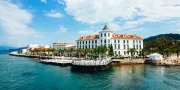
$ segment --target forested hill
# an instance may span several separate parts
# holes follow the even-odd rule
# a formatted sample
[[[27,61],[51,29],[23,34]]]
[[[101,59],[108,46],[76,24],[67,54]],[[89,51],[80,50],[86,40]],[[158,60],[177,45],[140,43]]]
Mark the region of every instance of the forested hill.
[[[154,40],[161,37],[168,37],[173,39],[174,40],[180,40],[180,34],[159,34],[161,35],[153,36],[152,36],[148,38],[144,39],[144,42],[146,42]]]

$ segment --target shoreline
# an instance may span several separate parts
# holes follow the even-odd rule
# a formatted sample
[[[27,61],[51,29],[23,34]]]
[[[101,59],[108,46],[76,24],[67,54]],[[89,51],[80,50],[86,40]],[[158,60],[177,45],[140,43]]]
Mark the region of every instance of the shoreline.
[[[139,60],[141,59],[135,59],[131,60],[127,59],[123,60],[118,59],[120,60],[112,60],[112,64],[115,65],[121,65],[136,64],[147,64],[161,66],[180,66],[180,59],[174,60],[147,60],[143,59]],[[52,56],[45,56],[31,55],[16,54],[10,54],[8,55],[22,57],[32,58],[36,60],[45,59],[57,59],[61,60],[61,58],[60,57]],[[67,59],[70,60],[72,59]]]

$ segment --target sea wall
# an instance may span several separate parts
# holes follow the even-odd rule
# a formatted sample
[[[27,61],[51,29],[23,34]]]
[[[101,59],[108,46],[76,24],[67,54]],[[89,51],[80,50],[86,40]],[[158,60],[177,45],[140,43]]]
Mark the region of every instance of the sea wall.
[[[173,60],[146,60],[145,64],[146,63],[147,64],[160,65],[180,65],[180,59],[177,59]]]
[[[127,64],[144,64],[145,62],[146,61],[142,59],[140,60],[121,60],[117,61],[117,60],[112,62],[112,65],[116,65]]]

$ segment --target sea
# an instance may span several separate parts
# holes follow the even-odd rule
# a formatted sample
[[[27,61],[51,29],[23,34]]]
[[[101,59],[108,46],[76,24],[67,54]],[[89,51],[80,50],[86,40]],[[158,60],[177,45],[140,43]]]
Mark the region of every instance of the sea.
[[[0,54],[0,90],[180,90],[180,66],[171,66],[167,67],[163,66],[145,65],[144,64],[136,65],[124,65],[114,66],[105,71],[97,72],[82,73],[78,72],[72,72],[71,70],[71,66],[64,67],[58,66],[49,65],[40,63],[39,62],[38,60],[34,60],[30,58],[20,57],[10,56],[7,54]]]

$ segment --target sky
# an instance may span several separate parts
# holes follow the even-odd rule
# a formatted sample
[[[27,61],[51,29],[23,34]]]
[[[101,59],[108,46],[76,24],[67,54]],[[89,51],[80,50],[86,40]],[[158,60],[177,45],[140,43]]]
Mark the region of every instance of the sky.
[[[78,37],[86,35],[94,34],[98,34],[98,32],[102,30],[102,29],[106,24],[114,33],[123,34],[135,34],[141,36],[142,38],[146,38],[152,36],[160,34],[171,33],[180,33],[180,0],[0,0],[0,45],[4,45],[18,47],[26,46],[29,44],[51,45],[55,42],[60,42],[75,43]]]

